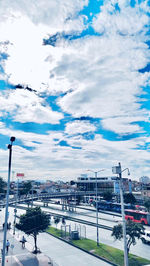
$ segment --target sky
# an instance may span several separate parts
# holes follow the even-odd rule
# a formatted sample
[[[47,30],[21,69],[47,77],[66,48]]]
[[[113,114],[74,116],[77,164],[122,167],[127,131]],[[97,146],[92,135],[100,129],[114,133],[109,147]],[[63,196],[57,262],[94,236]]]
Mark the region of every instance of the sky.
[[[146,0],[26,0],[0,0],[0,176],[7,179],[9,150],[7,146],[10,142],[10,137],[15,135],[16,139],[13,145],[12,162],[12,178],[16,178],[16,173],[24,173],[26,179],[34,179],[69,180],[76,179],[80,174],[87,173],[87,169],[94,171],[105,169],[99,176],[112,176],[112,167],[121,162],[122,170],[129,167],[132,180],[138,180],[142,175],[150,176],[150,94],[149,90],[150,80],[150,1]],[[126,178],[127,172],[122,175]]]

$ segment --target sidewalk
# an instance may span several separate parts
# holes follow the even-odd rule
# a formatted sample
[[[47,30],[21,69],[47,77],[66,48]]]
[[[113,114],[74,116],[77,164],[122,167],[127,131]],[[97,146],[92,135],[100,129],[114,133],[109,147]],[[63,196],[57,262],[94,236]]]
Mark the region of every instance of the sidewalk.
[[[40,245],[40,250],[43,252],[37,255],[32,254],[33,248],[32,244],[31,244],[33,240],[31,236],[27,237],[26,247],[23,250],[21,243],[19,242],[23,233],[22,233],[16,231],[15,237],[14,238],[12,230],[7,232],[7,239],[9,240],[10,244],[9,252],[6,256],[6,261],[5,266],[44,266],[48,265],[53,266],[91,266],[109,266],[110,264],[103,261],[84,252],[75,247],[71,246],[63,241],[57,239],[46,233],[42,233],[38,235],[38,241]],[[3,244],[2,238],[3,240],[3,231],[0,231],[0,250]],[[1,266],[1,262],[0,265]]]
[[[57,264],[53,262],[50,258],[42,253],[35,255],[32,253],[33,249],[33,246],[29,243],[27,241],[25,249],[24,247],[23,249],[22,246],[20,242],[19,242],[21,237],[16,233],[16,234],[14,237],[12,230],[8,231],[7,232],[7,239],[8,239],[10,243],[10,247],[8,252],[6,255],[5,265],[8,266],[28,266],[32,265],[33,266],[44,266],[49,265],[54,266],[58,266]],[[0,230],[0,251],[3,247],[3,232],[4,231]],[[1,253],[0,255],[0,264],[1,266],[2,258]]]

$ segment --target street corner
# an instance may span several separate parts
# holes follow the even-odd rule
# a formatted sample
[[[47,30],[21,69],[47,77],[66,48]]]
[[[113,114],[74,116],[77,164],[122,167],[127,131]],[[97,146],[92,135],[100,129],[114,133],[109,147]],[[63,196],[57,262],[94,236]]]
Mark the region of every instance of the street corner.
[[[42,253],[37,255],[36,255],[39,265],[39,266],[43,266],[46,265],[44,266],[48,265],[55,266],[59,266],[55,264],[51,258],[47,256]]]

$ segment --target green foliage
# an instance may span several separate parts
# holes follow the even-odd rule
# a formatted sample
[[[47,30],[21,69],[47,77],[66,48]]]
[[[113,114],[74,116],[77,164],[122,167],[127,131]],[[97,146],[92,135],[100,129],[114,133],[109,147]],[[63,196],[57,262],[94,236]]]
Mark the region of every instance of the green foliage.
[[[24,214],[20,216],[20,220],[18,224],[16,224],[16,227],[20,230],[27,234],[28,235],[30,235],[34,237],[35,247],[35,253],[37,253],[37,246],[36,244],[37,240],[37,236],[39,233],[44,231],[49,225],[50,224],[49,217],[48,215],[41,211],[40,207],[34,207],[36,208],[31,208],[27,209],[26,214]]]
[[[127,248],[129,253],[130,247],[132,245],[136,245],[136,238],[139,239],[142,235],[145,229],[142,224],[135,223],[131,221],[128,221],[126,225],[126,230],[127,244]],[[112,237],[113,235],[115,239],[121,240],[123,237],[123,231],[122,226],[123,225],[119,224],[113,227]]]
[[[56,225],[57,228],[57,224],[60,222],[60,218],[56,216],[55,218],[54,216],[54,222]]]
[[[22,231],[29,235],[34,235],[44,231],[49,225],[49,219],[48,215],[41,211],[40,207],[34,207],[36,208],[31,208],[27,209],[26,214],[21,215],[20,218],[19,224],[17,224],[17,228]]]
[[[119,224],[113,227],[113,231],[111,235],[117,240],[121,240],[123,236],[123,231],[122,226],[123,225]]]
[[[112,195],[113,197],[112,192],[108,191],[107,191],[102,194],[104,195],[102,195],[104,200],[111,201],[112,199]]]
[[[150,199],[149,199],[144,202],[144,206],[145,206],[148,212],[150,212]]]
[[[72,243],[77,246],[95,254],[106,259],[111,262],[119,266],[124,266],[124,255],[123,251],[107,245],[101,243],[99,247],[97,247],[97,245],[95,241],[88,239],[84,239],[80,240],[73,240]],[[150,262],[149,260],[140,257],[134,256],[136,255],[129,254],[129,265],[132,266],[140,266],[149,264]]]
[[[62,233],[63,232],[59,229],[53,227],[49,227],[46,231],[51,234],[57,237],[61,237]]]
[[[101,243],[99,247],[97,247],[97,243],[93,240],[89,239],[82,239],[78,240],[72,240],[71,243],[83,249],[93,253],[108,260],[109,261],[119,266],[124,266],[124,255],[123,251],[107,245]],[[150,261],[146,259],[140,257],[134,256],[136,255],[129,254],[129,265],[132,266],[140,266],[148,264],[150,264]],[[53,235],[59,237],[62,235],[61,230],[51,227],[46,231]]]
[[[23,186],[22,191],[21,189],[20,194],[25,195],[27,195],[30,191],[32,187],[32,182],[30,181],[28,181],[24,183]]]
[[[4,178],[0,177],[0,193],[6,193],[7,183],[2,179]]]
[[[66,223],[65,219],[66,218],[62,217],[62,224],[65,225]]]
[[[128,194],[124,194],[124,202],[128,204],[128,203],[133,204],[137,203],[136,202],[136,200],[133,194],[131,193],[126,193]]]

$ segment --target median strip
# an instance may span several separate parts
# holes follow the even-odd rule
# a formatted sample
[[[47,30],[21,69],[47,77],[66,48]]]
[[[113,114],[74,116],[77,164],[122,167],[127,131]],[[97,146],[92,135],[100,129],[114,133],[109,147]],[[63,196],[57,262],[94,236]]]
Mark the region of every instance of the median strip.
[[[69,232],[66,238],[62,238],[62,230],[52,227],[50,227],[45,231],[55,237],[72,245],[82,250],[83,251],[88,253],[111,264],[112,265],[124,266],[124,255],[123,251],[112,247],[101,243],[100,246],[97,247],[97,245],[95,241],[90,239],[86,239],[72,240],[69,238]],[[136,256],[132,254],[129,254],[129,265],[132,266],[139,266],[146,265],[150,264],[150,260],[145,259],[141,257]]]

